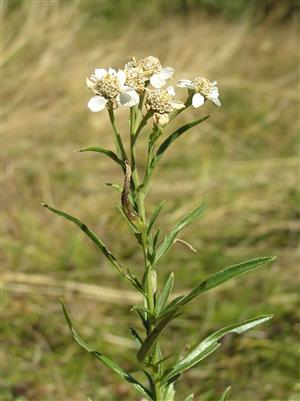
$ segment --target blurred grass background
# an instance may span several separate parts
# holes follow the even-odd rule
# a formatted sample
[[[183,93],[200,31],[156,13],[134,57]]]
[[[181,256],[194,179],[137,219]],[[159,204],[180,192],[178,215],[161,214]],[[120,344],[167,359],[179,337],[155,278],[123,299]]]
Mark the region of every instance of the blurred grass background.
[[[193,254],[180,243],[175,244],[160,268],[160,280],[165,279],[170,271],[176,271],[175,291],[183,291],[224,266],[257,256],[278,255],[277,261],[270,266],[212,291],[190,305],[185,316],[178,320],[165,336],[164,345],[168,350],[180,349],[224,325],[265,313],[276,314],[271,322],[238,338],[227,338],[220,351],[186,374],[178,388],[178,400],[183,399],[190,389],[195,390],[197,401],[215,401],[227,385],[233,384],[232,401],[299,400],[299,260],[298,256],[299,178],[298,140],[299,128],[299,1],[273,1],[222,0],[140,1],[125,0],[103,1],[43,1],[1,0],[1,10],[4,27],[2,63],[3,93],[2,115],[3,143],[3,216],[2,232],[3,294],[2,399],[6,401],[84,400],[129,401],[140,399],[107,369],[72,342],[57,298],[63,296],[82,335],[87,341],[117,360],[120,365],[134,372],[136,368],[134,344],[129,338],[128,321],[135,325],[137,319],[128,312],[136,298],[107,262],[75,227],[47,212],[39,204],[44,201],[77,215],[99,234],[122,261],[139,272],[142,259],[134,241],[114,208],[119,196],[104,182],[122,183],[118,169],[102,156],[73,152],[86,145],[113,146],[112,132],[105,113],[91,114],[85,106],[90,94],[85,87],[85,79],[95,67],[122,66],[129,56],[156,55],[164,65],[176,67],[176,79],[201,75],[218,80],[223,106],[220,110],[208,103],[202,109],[186,111],[181,117],[182,123],[198,115],[213,114],[208,121],[179,140],[161,163],[148,202],[149,211],[161,198],[167,201],[160,223],[167,231],[176,219],[205,198],[209,206],[203,218],[184,232],[182,238],[190,241],[200,252]],[[127,127],[126,110],[118,110],[119,123],[125,137]]]

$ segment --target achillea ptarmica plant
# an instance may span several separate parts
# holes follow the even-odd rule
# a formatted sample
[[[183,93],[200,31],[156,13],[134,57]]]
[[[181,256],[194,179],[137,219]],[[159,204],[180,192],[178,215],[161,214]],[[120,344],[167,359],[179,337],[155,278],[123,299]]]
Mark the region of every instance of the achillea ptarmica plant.
[[[222,337],[231,333],[239,334],[269,320],[272,315],[263,315],[219,329],[184,352],[174,349],[175,353],[170,357],[163,347],[164,332],[167,333],[172,322],[183,314],[185,306],[208,291],[236,277],[247,273],[272,261],[275,257],[260,257],[230,266],[214,273],[182,295],[175,297],[172,293],[175,274],[171,273],[164,283],[157,274],[159,266],[161,271],[163,258],[172,249],[177,238],[184,228],[198,219],[204,211],[205,205],[201,203],[178,220],[171,231],[163,235],[158,223],[164,202],[159,203],[150,214],[146,200],[152,182],[153,174],[163,157],[167,157],[169,147],[190,129],[203,123],[209,116],[199,116],[193,121],[181,125],[177,123],[177,128],[170,129],[169,122],[176,123],[178,115],[191,106],[198,108],[208,99],[220,106],[218,86],[216,82],[200,77],[193,80],[180,80],[178,86],[187,89],[184,102],[175,99],[175,90],[171,86],[164,88],[167,80],[173,76],[175,70],[171,67],[163,68],[157,57],[149,56],[139,60],[134,58],[120,70],[97,68],[87,81],[87,86],[95,93],[88,103],[89,109],[94,112],[107,109],[115,141],[115,150],[94,146],[83,148],[80,152],[92,151],[106,156],[120,167],[120,174],[123,178],[123,188],[116,184],[111,186],[121,191],[120,201],[117,207],[140,249],[144,267],[137,275],[109,249],[98,235],[76,217],[59,209],[43,204],[49,210],[78,226],[110,263],[115,270],[140,295],[140,304],[132,306],[131,311],[135,313],[138,320],[135,327],[130,327],[130,331],[137,345],[135,371],[140,370],[145,377],[139,380],[112,360],[87,344],[80,338],[74,327],[66,307],[62,302],[63,310],[72,335],[78,344],[112,370],[120,379],[124,380],[146,400],[159,401],[175,401],[175,392],[178,380],[184,372],[201,362],[220,347]],[[116,121],[117,108],[122,106],[129,107],[129,132],[120,130]],[[136,147],[138,140],[146,147],[147,158],[143,161],[136,156]],[[221,396],[220,401],[227,401],[230,387]],[[128,149],[124,144],[123,139],[127,134],[129,141]],[[189,394],[184,401],[193,401],[193,394]],[[194,249],[188,242],[181,240],[190,249]]]

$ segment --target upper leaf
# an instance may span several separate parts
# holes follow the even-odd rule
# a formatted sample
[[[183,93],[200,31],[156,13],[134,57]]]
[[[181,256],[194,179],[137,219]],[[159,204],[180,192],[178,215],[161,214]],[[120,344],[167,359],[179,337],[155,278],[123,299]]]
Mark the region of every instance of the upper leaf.
[[[129,270],[123,267],[102,241],[99,237],[77,218],[71,215],[60,210],[54,208],[44,203],[42,205],[49,210],[54,213],[72,222],[78,226],[94,243],[102,252],[106,257],[121,274],[128,280],[141,292],[143,291],[141,286],[137,279],[135,278]]]
[[[104,154],[109,157],[117,163],[123,168],[124,167],[123,162],[114,152],[108,149],[103,148],[94,146],[90,146],[92,147],[87,147],[79,150],[78,152],[85,152],[89,151],[96,152]]]
[[[242,275],[266,264],[276,259],[276,257],[261,257],[255,259],[231,266],[224,269],[214,274],[199,284],[191,291],[187,295],[178,297],[174,300],[168,305],[167,310],[180,307],[186,304],[199,295],[235,277]]]
[[[170,233],[166,236],[165,237],[163,242],[159,247],[157,251],[154,264],[156,264],[161,257],[166,253],[174,241],[179,232],[185,227],[189,224],[190,224],[198,218],[200,217],[203,212],[205,208],[205,204],[201,204],[201,205],[194,209],[178,221],[178,222]]]
[[[153,226],[155,222],[156,221],[159,214],[165,203],[165,201],[162,201],[155,209],[151,217],[148,225],[148,229],[147,230],[148,234],[150,233]]]
[[[160,146],[157,151],[155,156],[152,160],[150,168],[153,169],[156,165],[164,153],[175,140],[191,128],[199,124],[209,118],[209,115],[208,115],[204,117],[193,121],[182,126],[171,134],[168,137]]]
[[[155,311],[156,315],[159,315],[160,313],[164,308],[168,300],[170,294],[172,290],[174,282],[174,273],[172,272],[169,277],[163,290],[161,294],[158,298],[156,305]]]
[[[211,335],[194,347],[192,349],[186,356],[182,358],[172,367],[165,372],[164,379],[166,381],[168,381],[178,374],[190,368],[196,364],[203,359],[220,346],[219,340],[225,335],[231,333],[235,333],[240,334],[272,318],[272,315],[266,315],[258,317],[245,321],[245,322],[232,325],[219,330]]]

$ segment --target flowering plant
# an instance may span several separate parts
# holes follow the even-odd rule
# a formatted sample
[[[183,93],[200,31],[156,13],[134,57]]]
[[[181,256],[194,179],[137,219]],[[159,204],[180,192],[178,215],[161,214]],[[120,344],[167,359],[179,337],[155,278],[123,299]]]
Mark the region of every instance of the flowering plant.
[[[139,381],[109,358],[85,343],[79,336],[63,303],[64,314],[74,339],[85,349],[132,386],[147,400],[160,401],[175,401],[175,385],[182,373],[200,362],[221,346],[220,340],[225,335],[231,333],[241,333],[269,320],[272,316],[264,315],[220,329],[181,354],[165,355],[160,342],[163,333],[171,322],[182,314],[185,306],[197,297],[229,280],[251,271],[272,261],[274,257],[261,257],[228,267],[212,275],[185,294],[174,298],[172,292],[174,281],[174,273],[170,274],[166,282],[162,285],[157,278],[158,267],[166,253],[170,250],[179,233],[202,215],[205,207],[202,203],[180,219],[169,233],[163,236],[157,225],[159,215],[163,207],[161,202],[150,216],[146,209],[145,200],[150,188],[153,173],[160,161],[174,141],[189,130],[205,121],[209,116],[200,117],[194,121],[183,125],[168,134],[167,129],[168,124],[187,108],[193,106],[197,108],[203,105],[206,100],[211,100],[215,105],[220,106],[219,93],[216,81],[211,82],[203,77],[197,77],[192,80],[180,80],[176,86],[187,89],[185,103],[175,99],[176,94],[173,86],[166,86],[167,80],[173,77],[174,69],[170,67],[163,68],[159,60],[151,56],[138,60],[133,58],[121,69],[97,69],[87,80],[87,86],[95,93],[88,103],[88,108],[93,112],[107,110],[115,138],[116,151],[99,147],[89,147],[79,150],[83,152],[90,151],[102,153],[120,166],[124,177],[123,188],[116,186],[120,191],[120,202],[118,209],[142,250],[145,268],[138,278],[133,274],[130,268],[123,265],[96,234],[77,218],[65,212],[44,204],[50,211],[71,221],[84,232],[120,274],[141,296],[142,303],[131,307],[141,322],[139,328],[129,328],[137,346],[136,357],[145,376],[145,382]],[[115,120],[115,110],[121,107],[130,107],[130,147],[126,150]],[[137,167],[136,152],[136,144],[144,128],[151,125],[151,129],[147,137],[147,158],[142,179]],[[228,387],[221,397],[221,401],[226,401],[229,391]],[[193,400],[193,393],[184,400],[189,401]]]

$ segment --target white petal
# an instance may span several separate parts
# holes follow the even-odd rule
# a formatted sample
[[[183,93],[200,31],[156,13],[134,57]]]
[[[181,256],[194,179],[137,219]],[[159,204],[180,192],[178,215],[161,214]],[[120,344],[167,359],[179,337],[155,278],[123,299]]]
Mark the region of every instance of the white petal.
[[[159,74],[155,74],[150,78],[150,82],[152,86],[158,89],[162,88],[166,83],[166,80]]]
[[[166,90],[169,95],[171,96],[175,96],[175,94],[176,96],[175,91],[173,86],[169,86]]]
[[[185,108],[184,102],[183,104],[182,102],[175,100],[173,100],[172,104],[174,109],[179,109],[177,110]]]
[[[216,89],[212,89],[210,92],[209,96],[216,97],[220,96],[219,95],[219,93],[218,89],[214,88]]]
[[[98,112],[104,109],[107,102],[107,101],[104,97],[100,96],[93,96],[89,101],[87,107],[93,112]]]
[[[204,98],[200,93],[197,93],[193,95],[192,102],[193,107],[197,108],[201,106],[202,105],[203,105],[205,99]]]
[[[133,90],[126,92],[122,92],[122,93],[118,95],[117,99],[119,103],[121,106],[132,107],[138,104],[139,102],[139,96],[137,92]]]
[[[179,80],[177,86],[180,87],[184,88],[195,89],[194,85],[191,80],[187,80],[183,79],[181,80]]]
[[[123,70],[119,69],[117,74],[119,81],[119,82],[122,87],[125,83],[126,79],[126,74]]]
[[[212,81],[211,84],[213,87],[216,86],[217,86],[217,81]]]
[[[161,72],[160,71],[160,75],[163,77],[161,78],[167,79],[172,77],[175,71],[174,68],[170,67],[165,67],[167,68],[163,68]]]
[[[130,61],[125,64],[125,69],[130,69],[134,68],[134,64],[133,61]]]
[[[219,99],[217,98],[219,97],[214,97],[210,96],[207,98],[213,102],[213,103],[219,107],[221,106],[221,103]]]
[[[95,69],[95,75],[98,80],[100,80],[107,75],[107,71],[104,69]]]
[[[94,83],[90,78],[86,78],[86,84],[88,88],[93,88],[94,87]]]
[[[109,66],[108,72],[110,75],[115,76],[117,75],[117,71],[114,69],[110,67]]]

